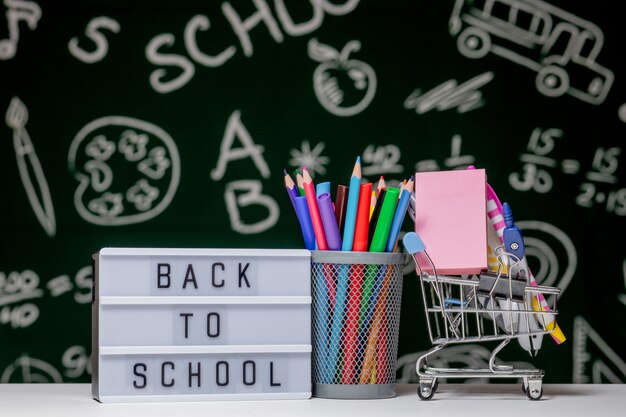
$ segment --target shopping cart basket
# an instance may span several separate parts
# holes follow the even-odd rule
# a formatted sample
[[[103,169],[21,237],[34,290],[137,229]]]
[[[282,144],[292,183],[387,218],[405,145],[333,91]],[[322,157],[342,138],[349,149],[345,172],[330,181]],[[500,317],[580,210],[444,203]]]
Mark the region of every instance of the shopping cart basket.
[[[523,390],[531,400],[539,400],[543,394],[542,381],[545,371],[537,369],[515,369],[511,366],[496,364],[496,355],[514,338],[524,338],[531,343],[533,339],[552,332],[556,326],[556,301],[560,292],[558,288],[543,286],[529,286],[524,276],[520,276],[520,259],[500,248],[497,254],[500,266],[497,273],[484,273],[479,276],[439,276],[418,235],[410,232],[404,238],[405,247],[413,255],[420,280],[429,336],[433,347],[417,359],[416,368],[419,379],[418,396],[424,400],[431,399],[437,390],[439,378],[521,378]],[[490,355],[489,367],[484,369],[452,368],[438,368],[428,366],[428,357],[452,344],[485,342],[501,341]],[[424,272],[415,256],[421,251],[430,264],[432,274]],[[541,308],[544,297],[551,299],[551,310]]]

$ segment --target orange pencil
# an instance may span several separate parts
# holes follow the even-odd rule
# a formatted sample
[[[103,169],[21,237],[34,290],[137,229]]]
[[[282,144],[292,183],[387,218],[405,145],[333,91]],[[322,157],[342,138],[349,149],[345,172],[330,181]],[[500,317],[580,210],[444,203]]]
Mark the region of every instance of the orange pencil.
[[[313,226],[317,244],[319,250],[328,250],[327,242],[326,240],[318,204],[314,185],[311,177],[307,169],[303,167],[303,185],[307,202],[309,209]]]

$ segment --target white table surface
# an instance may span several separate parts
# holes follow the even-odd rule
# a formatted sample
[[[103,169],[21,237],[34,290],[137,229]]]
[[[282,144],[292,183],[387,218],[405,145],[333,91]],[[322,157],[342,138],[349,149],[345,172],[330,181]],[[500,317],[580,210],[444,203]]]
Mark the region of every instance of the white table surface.
[[[89,417],[93,416],[140,417],[181,416],[188,417],[227,416],[318,417],[347,416],[364,417],[409,416],[413,417],[426,416],[432,417],[455,416],[499,417],[530,416],[550,417],[593,416],[607,417],[614,416],[626,417],[626,385],[598,385],[544,384],[544,395],[541,401],[530,401],[522,392],[519,384],[494,385],[442,384],[431,401],[420,401],[416,394],[416,385],[399,384],[397,397],[383,400],[331,400],[325,399],[268,401],[181,403],[101,404],[92,399],[90,384],[0,384],[0,417],[20,416],[55,417]]]

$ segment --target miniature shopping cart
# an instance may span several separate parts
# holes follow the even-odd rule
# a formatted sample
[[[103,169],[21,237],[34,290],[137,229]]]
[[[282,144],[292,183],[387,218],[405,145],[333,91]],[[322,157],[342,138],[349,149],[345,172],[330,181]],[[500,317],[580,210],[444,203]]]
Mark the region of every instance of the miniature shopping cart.
[[[529,285],[527,278],[520,274],[520,260],[514,255],[506,253],[501,246],[496,252],[500,267],[496,273],[487,272],[472,276],[439,276],[421,240],[415,233],[408,233],[404,239],[405,246],[416,262],[416,267],[420,280],[429,334],[433,347],[417,359],[416,368],[419,379],[418,396],[423,400],[431,399],[436,391],[439,378],[521,378],[523,390],[531,400],[539,400],[543,394],[542,386],[543,370],[535,369],[515,369],[511,366],[496,364],[496,355],[516,337],[522,345],[530,348],[545,334],[551,333],[556,327],[556,302],[560,289],[552,287]],[[501,341],[491,353],[487,369],[449,368],[428,367],[428,357],[452,344],[484,342]],[[424,272],[423,267],[425,259],[431,273]],[[551,306],[546,302],[551,299]]]

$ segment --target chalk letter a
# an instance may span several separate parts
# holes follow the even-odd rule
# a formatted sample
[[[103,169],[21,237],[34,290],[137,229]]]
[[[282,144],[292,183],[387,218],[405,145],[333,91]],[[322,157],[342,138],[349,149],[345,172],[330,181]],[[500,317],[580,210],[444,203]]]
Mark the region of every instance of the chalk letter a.
[[[225,173],[227,166],[230,161],[250,157],[253,161],[263,177],[264,178],[270,178],[270,170],[262,155],[264,150],[262,146],[255,144],[250,134],[241,121],[241,112],[237,110],[233,112],[228,121],[220,149],[220,153],[217,165],[211,172],[211,178],[216,181],[222,179]],[[232,147],[235,137],[238,137],[243,147],[233,149]]]

